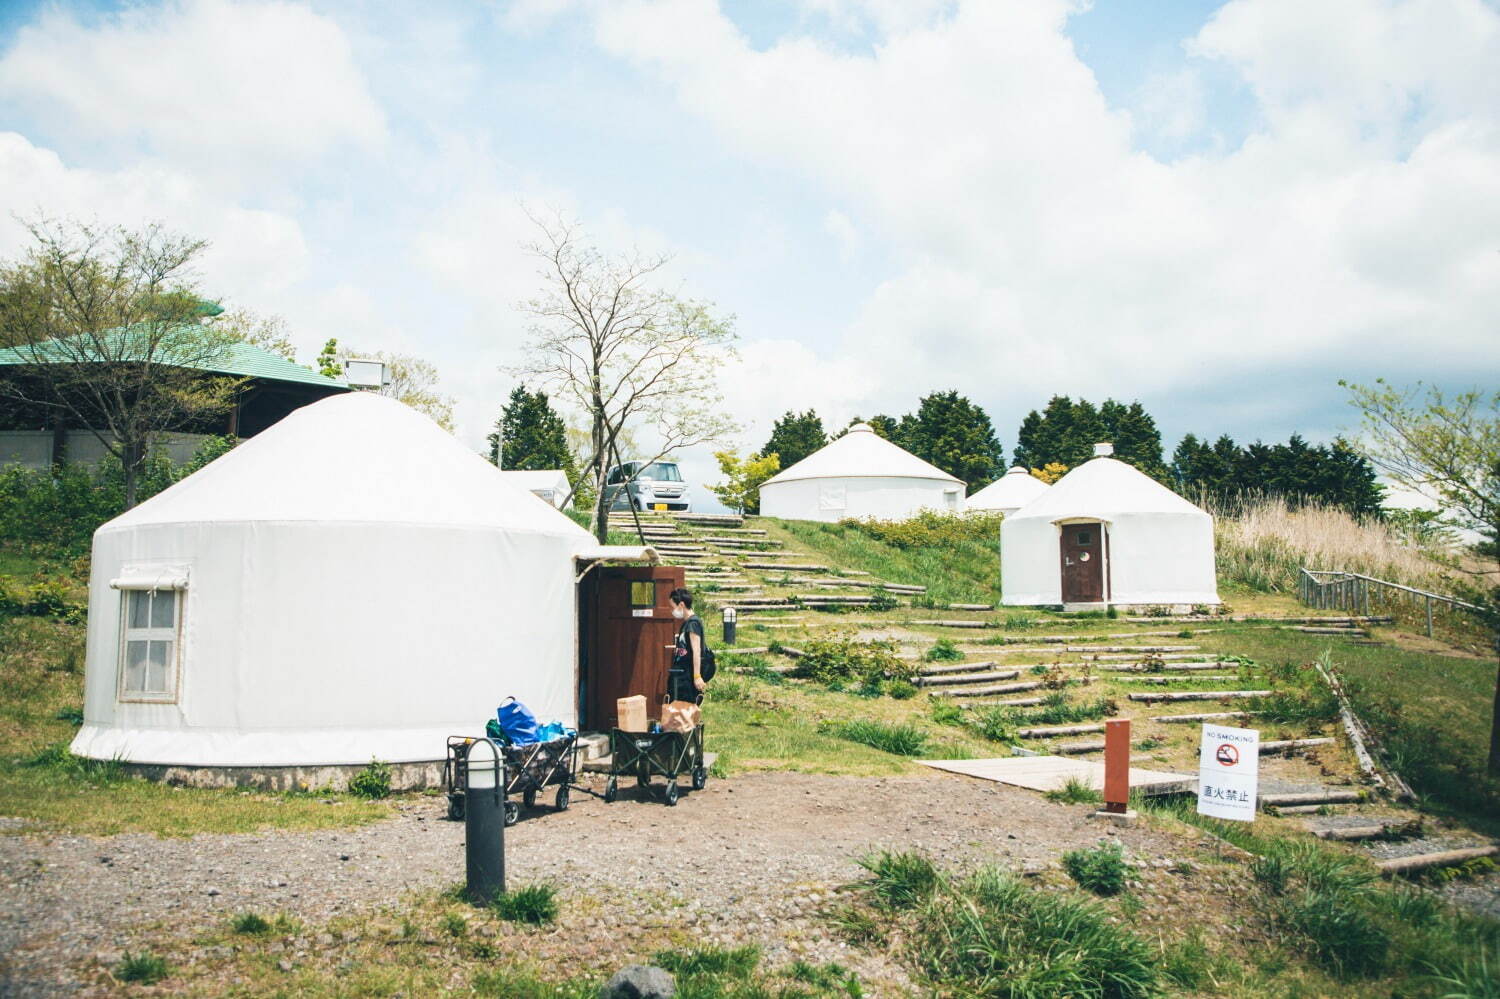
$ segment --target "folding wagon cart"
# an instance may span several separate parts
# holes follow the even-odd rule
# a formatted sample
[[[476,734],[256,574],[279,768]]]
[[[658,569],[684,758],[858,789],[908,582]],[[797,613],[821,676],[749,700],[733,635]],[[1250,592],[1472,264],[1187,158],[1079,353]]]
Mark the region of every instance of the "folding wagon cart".
[[[610,734],[611,766],[604,796],[605,802],[614,802],[618,796],[618,779],[624,777],[635,776],[639,787],[650,789],[652,777],[659,776],[666,779],[662,800],[671,807],[677,803],[679,795],[677,779],[680,774],[689,773],[692,790],[705,788],[708,777],[704,761],[704,725],[700,724],[688,732],[669,731],[642,733],[612,729]]]
[[[534,808],[539,793],[544,787],[557,786],[553,804],[558,812],[569,807],[570,786],[575,783],[577,736],[572,734],[552,741],[500,747],[504,765],[505,825],[513,825],[519,818],[520,806],[508,799],[519,793],[526,808]],[[466,794],[464,762],[471,746],[479,740],[473,737],[450,736],[447,741],[447,754],[444,773],[447,792],[449,819],[463,820]]]

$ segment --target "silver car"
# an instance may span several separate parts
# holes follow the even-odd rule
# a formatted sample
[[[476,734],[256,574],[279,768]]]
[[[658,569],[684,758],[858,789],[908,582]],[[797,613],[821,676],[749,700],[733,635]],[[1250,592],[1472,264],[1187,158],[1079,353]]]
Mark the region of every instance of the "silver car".
[[[668,461],[643,462],[631,461],[610,469],[606,483],[606,493],[611,511],[627,509],[688,512],[691,508],[690,494],[677,463]]]

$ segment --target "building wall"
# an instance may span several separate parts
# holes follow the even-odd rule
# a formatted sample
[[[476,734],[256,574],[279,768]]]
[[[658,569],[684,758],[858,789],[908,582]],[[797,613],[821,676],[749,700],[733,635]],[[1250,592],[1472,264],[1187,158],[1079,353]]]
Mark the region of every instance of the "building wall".
[[[52,462],[53,435],[51,431],[0,431],[0,465],[19,464],[29,469],[40,470],[50,467]],[[94,465],[103,460],[108,453],[102,442],[88,430],[71,430],[66,432],[66,460],[72,464]],[[166,453],[174,463],[183,464],[191,459],[207,435],[182,433],[174,433],[160,436],[155,446]]]
[[[1108,523],[1108,602],[1113,604],[1137,605],[1218,604],[1212,517],[1178,514],[1134,514],[1121,516]],[[1020,606],[1046,606],[1062,604],[1059,532],[1057,525],[1041,518],[1005,519],[1001,528],[1002,603]]]
[[[961,512],[964,508],[963,488],[961,484],[944,482],[940,480],[887,477],[846,477],[796,480],[762,486],[760,493],[761,515],[791,519],[833,522],[847,518],[906,519],[925,509],[931,510]]]

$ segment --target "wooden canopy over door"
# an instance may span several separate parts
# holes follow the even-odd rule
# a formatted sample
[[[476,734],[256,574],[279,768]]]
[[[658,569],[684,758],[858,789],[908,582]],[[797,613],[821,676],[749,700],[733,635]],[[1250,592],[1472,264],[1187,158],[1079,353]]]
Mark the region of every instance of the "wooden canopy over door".
[[[1105,552],[1105,526],[1098,522],[1061,524],[1060,547],[1062,600],[1065,604],[1080,603],[1102,603],[1105,599],[1104,574]]]
[[[684,569],[679,566],[604,566],[593,569],[583,578],[580,594],[582,668],[580,672],[582,716],[579,727],[598,732],[615,726],[617,699],[637,694],[646,695],[649,707],[660,703],[665,694],[676,625],[671,613],[670,592],[684,585]]]

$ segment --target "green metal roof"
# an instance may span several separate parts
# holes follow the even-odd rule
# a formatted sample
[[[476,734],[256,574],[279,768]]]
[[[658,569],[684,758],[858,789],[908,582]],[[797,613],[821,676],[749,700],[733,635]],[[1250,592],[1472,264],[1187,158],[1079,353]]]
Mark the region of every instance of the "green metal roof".
[[[205,371],[272,381],[301,383],[341,391],[350,390],[347,385],[290,361],[272,352],[242,341],[232,341],[226,345],[222,358],[212,365],[191,365]],[[35,364],[35,357],[23,348],[0,349],[0,365]],[[120,330],[122,337],[128,331]]]

